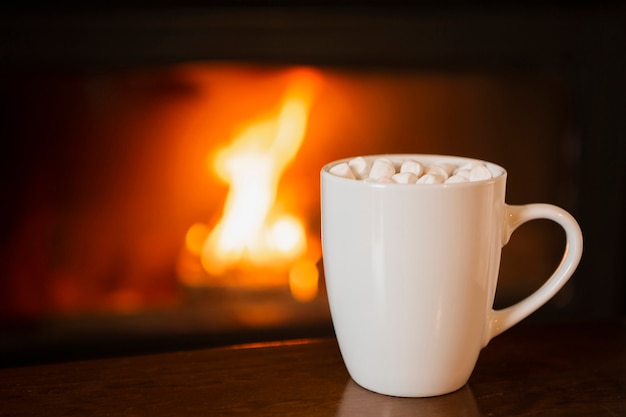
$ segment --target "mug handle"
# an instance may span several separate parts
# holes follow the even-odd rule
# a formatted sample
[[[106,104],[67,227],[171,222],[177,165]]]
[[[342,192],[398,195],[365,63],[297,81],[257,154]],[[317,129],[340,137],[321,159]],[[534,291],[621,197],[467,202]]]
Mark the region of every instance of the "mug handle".
[[[484,343],[484,346],[493,338],[521,321],[546,303],[561,289],[570,278],[578,265],[582,255],[583,239],[580,227],[574,218],[566,211],[556,206],[548,204],[529,204],[527,205],[505,205],[505,224],[503,240],[503,246],[507,244],[513,232],[521,225],[531,220],[538,219],[546,219],[554,221],[562,227],[566,234],[566,245],[563,257],[559,265],[548,280],[532,294],[512,306],[499,310],[491,309],[487,319],[488,320]]]

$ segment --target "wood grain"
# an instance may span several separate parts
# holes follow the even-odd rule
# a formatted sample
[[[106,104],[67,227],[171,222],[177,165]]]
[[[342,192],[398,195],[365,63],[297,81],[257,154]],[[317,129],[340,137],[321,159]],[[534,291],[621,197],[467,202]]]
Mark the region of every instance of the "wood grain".
[[[13,368],[0,370],[0,416],[222,416],[398,416],[409,415],[432,416],[626,416],[626,323],[593,323],[580,325],[521,325],[496,338],[483,351],[469,383],[459,391],[445,396],[421,399],[394,398],[372,393],[356,385],[349,377],[334,339],[316,339],[279,342],[192,351]]]

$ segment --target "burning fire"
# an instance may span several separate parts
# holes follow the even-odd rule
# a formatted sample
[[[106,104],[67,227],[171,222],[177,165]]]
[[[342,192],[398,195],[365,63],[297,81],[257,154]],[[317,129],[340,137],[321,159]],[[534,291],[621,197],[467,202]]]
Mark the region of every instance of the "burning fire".
[[[293,161],[304,140],[310,110],[318,80],[316,74],[310,70],[299,69],[292,74],[291,82],[276,113],[255,123],[251,123],[236,136],[228,146],[218,150],[210,161],[211,168],[220,179],[230,186],[221,218],[212,229],[202,224],[191,226],[186,237],[186,249],[192,254],[199,256],[202,267],[208,275],[200,279],[197,274],[182,274],[182,278],[190,285],[205,285],[210,277],[223,276],[234,270],[256,270],[258,275],[267,274],[269,270],[280,270],[285,280],[288,275],[293,298],[304,301],[314,298],[317,292],[318,272],[316,266],[317,257],[311,255],[307,243],[307,233],[303,221],[296,215],[286,212],[278,194],[279,182],[285,170]]]

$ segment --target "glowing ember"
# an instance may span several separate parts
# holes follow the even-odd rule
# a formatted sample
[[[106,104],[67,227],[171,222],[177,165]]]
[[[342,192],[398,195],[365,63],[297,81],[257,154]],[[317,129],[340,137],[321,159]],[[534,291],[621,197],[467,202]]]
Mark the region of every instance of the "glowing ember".
[[[303,259],[294,264],[289,273],[289,283],[292,295],[296,300],[304,302],[312,300],[317,294],[319,273],[316,264],[307,259]]]
[[[286,212],[277,194],[279,182],[284,171],[294,159],[304,139],[307,126],[308,115],[317,81],[316,73],[306,70],[298,70],[293,73],[292,81],[277,113],[243,129],[228,146],[219,150],[211,161],[211,165],[218,177],[230,186],[221,218],[212,230],[202,225],[193,225],[186,235],[186,247],[191,254],[199,255],[203,269],[211,276],[221,276],[231,269],[254,268],[270,268],[274,270],[282,268],[286,283],[289,269],[303,270],[302,262],[315,268],[315,274],[295,272],[296,281],[300,287],[308,285],[309,289],[299,290],[301,295],[293,296],[303,301],[311,299],[317,293],[317,271],[314,261],[307,259],[307,234],[303,221],[293,214]]]

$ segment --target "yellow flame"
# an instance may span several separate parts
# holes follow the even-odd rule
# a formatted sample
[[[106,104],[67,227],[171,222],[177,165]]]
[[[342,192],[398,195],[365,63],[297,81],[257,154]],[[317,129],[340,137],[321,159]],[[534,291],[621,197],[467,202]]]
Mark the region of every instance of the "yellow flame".
[[[244,262],[273,265],[282,262],[294,262],[306,252],[306,232],[301,220],[287,213],[278,213],[274,210],[280,178],[287,167],[294,159],[304,139],[308,117],[317,77],[313,72],[305,70],[295,71],[292,84],[288,90],[277,114],[247,127],[226,147],[218,151],[213,161],[213,168],[218,176],[230,185],[221,219],[208,235],[201,249],[201,260],[204,268],[209,274],[217,275],[232,267]]]

